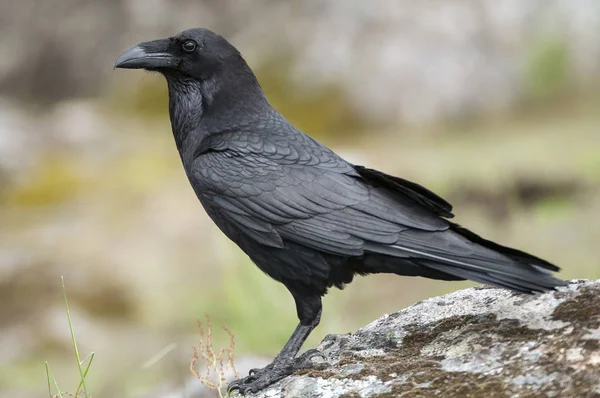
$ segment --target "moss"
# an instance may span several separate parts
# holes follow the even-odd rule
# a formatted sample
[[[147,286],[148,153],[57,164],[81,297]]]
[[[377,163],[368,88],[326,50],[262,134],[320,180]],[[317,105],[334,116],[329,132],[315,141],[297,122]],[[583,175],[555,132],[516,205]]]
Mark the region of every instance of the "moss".
[[[474,398],[480,397],[499,398],[511,397],[513,395],[506,390],[505,384],[490,377],[482,377],[474,381],[472,374],[460,372],[453,373],[449,373],[442,371],[436,372],[434,371],[427,375],[433,379],[432,383],[422,387],[418,385],[406,389],[395,385],[390,392],[377,395],[374,397],[383,398],[388,398],[401,396],[407,398],[412,398],[431,397],[434,390],[443,391],[435,396],[449,397]]]
[[[552,317],[553,319],[573,323],[590,328],[596,328],[600,327],[600,289],[594,289],[590,287],[588,288],[583,288],[576,299],[568,300],[559,305],[553,312]]]
[[[321,370],[314,368],[306,368],[308,369],[303,369],[295,372],[294,375],[297,376],[301,376],[305,375],[309,377],[327,379],[337,378],[339,379],[348,378],[338,374],[338,373],[332,370]]]
[[[587,339],[582,342],[581,347],[582,348],[588,351],[595,351],[600,350],[600,340],[596,339]]]
[[[390,383],[391,391],[377,396],[382,398],[399,396],[408,397],[428,397],[433,396],[456,397],[509,397],[517,395],[524,397],[534,397],[560,393],[581,397],[591,397],[590,386],[598,382],[591,364],[586,368],[584,363],[598,347],[598,340],[583,340],[582,336],[591,328],[597,328],[600,317],[600,288],[582,288],[578,296],[570,297],[555,309],[551,317],[577,326],[572,332],[568,326],[559,330],[530,329],[511,319],[498,320],[494,315],[470,316],[454,316],[426,325],[408,325],[409,332],[395,348],[384,342],[390,338],[377,333],[361,336],[372,349],[371,342],[383,349],[385,355],[365,357],[351,351],[343,351],[335,367],[324,370],[306,370],[303,374],[313,377],[362,380],[369,376],[375,376],[382,382]],[[500,348],[498,361],[503,364],[494,371],[485,370],[483,358],[481,371],[448,371],[442,365],[445,355],[425,355],[422,349],[433,344],[447,348],[458,344],[466,338],[473,352],[461,355],[485,358],[488,354],[487,350]],[[580,348],[583,356],[581,364],[569,363],[564,352],[573,348]],[[361,363],[365,367],[357,374],[344,375],[339,370],[346,365]],[[539,384],[519,384],[513,380],[521,376],[540,379]],[[538,352],[539,358],[530,361],[522,356],[529,352]],[[571,293],[556,292],[558,298]]]
[[[418,356],[422,348],[434,341],[440,334],[453,330],[467,324],[478,321],[476,316],[454,316],[446,319],[427,327],[426,331],[421,331],[422,326],[414,325],[420,330],[404,337],[402,341],[402,356]]]
[[[345,393],[339,396],[339,398],[361,398],[361,397],[358,393],[354,392],[350,393]]]

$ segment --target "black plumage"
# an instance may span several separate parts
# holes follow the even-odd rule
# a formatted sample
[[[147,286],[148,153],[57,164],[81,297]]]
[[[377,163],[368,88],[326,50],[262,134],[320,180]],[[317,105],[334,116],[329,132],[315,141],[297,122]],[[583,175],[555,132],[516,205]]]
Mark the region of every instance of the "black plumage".
[[[189,180],[206,211],[219,228],[246,253],[261,270],[286,286],[295,299],[300,323],[290,339],[271,365],[231,385],[230,390],[256,391],[308,364],[314,350],[296,359],[297,353],[305,339],[318,323],[321,315],[321,298],[331,286],[341,287],[350,282],[355,274],[387,273],[447,280],[469,279],[522,292],[542,292],[565,283],[551,276],[550,271],[559,271],[557,267],[532,255],[488,241],[448,220],[453,217],[451,205],[434,193],[415,183],[347,162],[322,144],[297,129],[271,107],[252,72],[237,50],[219,35],[204,29],[191,29],[171,38],[142,43],[123,53],[114,66],[124,68],[142,68],[163,73],[168,83],[170,116],[176,144]]]

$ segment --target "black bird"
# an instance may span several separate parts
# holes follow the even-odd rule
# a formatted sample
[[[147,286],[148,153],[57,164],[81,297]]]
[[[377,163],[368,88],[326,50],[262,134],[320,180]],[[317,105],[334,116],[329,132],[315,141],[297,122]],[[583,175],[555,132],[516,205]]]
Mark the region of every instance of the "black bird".
[[[188,178],[205,210],[219,228],[246,253],[259,268],[272,278],[284,284],[295,300],[299,323],[289,340],[270,365],[230,384],[229,391],[255,392],[300,369],[310,366],[310,359],[318,354],[315,349],[295,357],[307,337],[320,321],[322,307],[321,298],[331,286],[341,287],[351,282],[355,274],[389,273],[445,280],[472,280],[526,293],[543,292],[565,284],[551,275],[558,267],[532,255],[491,242],[448,220],[453,217],[451,204],[418,184],[371,169],[349,163],[319,142],[297,129],[271,107],[254,74],[236,48],[219,35],[205,29],[191,29],[169,38],[141,43],[124,52],[116,59],[115,67],[156,71],[165,76],[168,85],[170,118],[175,141]]]

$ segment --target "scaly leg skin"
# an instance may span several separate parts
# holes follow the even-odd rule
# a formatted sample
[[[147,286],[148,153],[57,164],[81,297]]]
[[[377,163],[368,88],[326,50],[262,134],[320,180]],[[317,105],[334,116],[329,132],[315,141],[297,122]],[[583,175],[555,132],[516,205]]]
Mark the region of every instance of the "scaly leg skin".
[[[317,356],[323,356],[319,351],[313,349],[307,351],[297,358],[285,359],[279,357],[270,364],[261,369],[253,369],[250,375],[235,381],[229,384],[227,391],[229,393],[236,390],[243,395],[247,393],[255,393],[296,372],[313,366],[311,359]]]
[[[281,351],[275,358],[272,363],[261,369],[252,369],[247,377],[231,382],[228,386],[227,393],[237,390],[243,395],[248,392],[255,393],[288,376],[299,370],[310,368],[312,365],[311,359],[317,356],[324,357],[320,352],[314,349],[309,350],[298,357],[295,357],[307,337],[318,324],[320,320],[321,311],[319,307],[318,313],[313,316],[308,323],[301,321],[294,331],[292,335]]]

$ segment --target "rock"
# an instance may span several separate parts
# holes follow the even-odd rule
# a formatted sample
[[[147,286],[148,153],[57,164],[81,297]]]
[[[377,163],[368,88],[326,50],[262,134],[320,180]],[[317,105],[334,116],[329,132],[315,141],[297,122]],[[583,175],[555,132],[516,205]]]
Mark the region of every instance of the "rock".
[[[471,288],[423,301],[394,314],[384,316],[352,334],[327,336],[318,348],[326,359],[315,360],[314,368],[287,378],[269,388],[251,396],[255,398],[278,397],[481,397],[600,397],[600,281],[577,280],[554,292],[536,295],[522,295],[505,290],[486,287]]]

